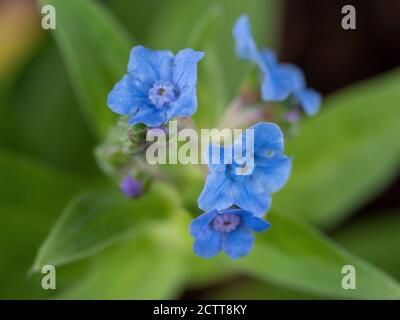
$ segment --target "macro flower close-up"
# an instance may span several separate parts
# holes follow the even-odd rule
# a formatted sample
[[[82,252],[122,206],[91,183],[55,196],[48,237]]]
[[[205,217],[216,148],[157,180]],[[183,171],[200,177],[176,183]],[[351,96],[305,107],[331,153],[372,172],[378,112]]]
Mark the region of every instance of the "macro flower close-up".
[[[167,122],[170,118],[190,116],[196,111],[197,107],[196,87],[197,77],[197,62],[203,58],[204,53],[188,49],[181,50],[174,56],[172,52],[168,51],[156,51],[140,46],[136,46],[131,50],[128,67],[128,74],[123,77],[121,81],[117,83],[111,92],[108,97],[108,105],[114,112],[123,115],[129,116],[128,124],[133,125],[140,123],[153,127],[157,127]]]
[[[246,134],[242,134],[233,144],[228,146],[210,145],[209,158],[209,173],[203,190],[198,200],[199,206],[204,211],[215,209],[221,210],[234,205],[251,212],[258,216],[262,216],[269,210],[272,201],[271,194],[281,189],[289,178],[291,170],[291,159],[284,154],[284,139],[283,134],[279,127],[272,123],[259,123],[249,128],[253,133],[254,145],[249,155],[246,155]],[[223,162],[226,153],[230,155],[231,163],[227,164]]]
[[[253,319],[276,307],[281,316],[288,310],[299,312],[301,302],[292,308],[253,300],[315,300],[347,300],[333,311],[346,312],[343,307],[368,299],[367,308],[376,304],[370,300],[400,300],[400,68],[400,1],[221,0],[0,0],[0,271],[0,300],[42,300],[47,304],[28,303],[28,308],[1,301],[5,314],[9,304],[10,312],[57,307],[51,314],[56,317],[65,310],[78,314],[71,300],[84,300],[78,305],[90,308],[90,300],[117,300],[109,306],[116,317],[122,300],[129,300],[130,311],[144,319],[236,318]],[[103,301],[90,311],[103,311]]]
[[[236,54],[242,59],[249,60],[257,64],[262,75],[261,96],[264,101],[281,101],[286,99],[292,95],[295,100],[303,109],[306,114],[310,116],[314,115],[318,112],[321,102],[321,97],[319,93],[313,89],[307,89],[304,75],[300,69],[293,64],[283,63],[278,63],[276,53],[271,49],[264,48],[259,50],[253,37],[249,20],[247,16],[243,15],[238,18],[233,29],[233,34],[236,45]]]
[[[233,260],[249,253],[253,245],[254,239],[251,231],[262,232],[269,228],[270,224],[266,221],[254,216],[251,212],[240,209],[235,209],[217,210],[216,209],[203,214],[194,220],[190,226],[190,233],[195,238],[194,247],[194,253],[202,257],[209,258],[215,256],[222,250],[228,254]]]

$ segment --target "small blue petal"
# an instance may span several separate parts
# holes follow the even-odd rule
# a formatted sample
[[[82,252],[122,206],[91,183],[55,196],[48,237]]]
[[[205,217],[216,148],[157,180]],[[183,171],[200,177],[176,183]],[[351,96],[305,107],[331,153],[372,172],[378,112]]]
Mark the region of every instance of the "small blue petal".
[[[282,70],[286,73],[286,77],[290,83],[291,88],[292,92],[296,92],[300,90],[302,90],[306,87],[306,83],[303,71],[298,67],[296,65],[285,63],[284,63],[280,65]]]
[[[256,161],[257,165],[254,174],[254,178],[260,186],[261,185],[265,192],[276,192],[280,190],[287,182],[289,178],[291,173],[292,163],[292,159],[286,156],[281,153],[277,153],[272,156],[257,157]]]
[[[227,157],[226,161],[228,161],[232,162],[232,148],[229,146],[225,147],[222,145],[216,144],[214,143],[210,143],[207,149],[205,150],[204,155],[204,159],[205,159],[208,166],[211,171],[216,170],[223,172],[225,171],[226,167],[224,157]],[[229,157],[230,154],[230,159]]]
[[[127,115],[132,114],[136,112],[138,108],[142,103],[146,103],[147,97],[136,91],[133,80],[130,76],[126,75],[114,86],[112,91],[109,93],[107,103],[110,109],[114,112],[121,115]]]
[[[197,64],[204,56],[204,52],[197,51],[190,49],[183,49],[177,53],[174,59],[173,72],[173,82],[178,86],[181,91],[187,87],[195,87],[197,80]]]
[[[259,56],[257,47],[252,35],[251,29],[248,17],[245,15],[241,15],[237,20],[233,28],[233,36],[235,40],[235,49],[236,55],[242,59],[250,60],[256,62],[259,60]]]
[[[172,67],[174,56],[171,51],[158,51],[149,49],[142,46],[137,46],[132,49],[130,53],[130,57],[128,67],[128,72],[132,74],[143,82],[151,84],[158,80],[171,80],[172,76]]]
[[[286,99],[289,95],[291,91],[290,85],[288,86],[286,81],[284,81],[281,75],[282,73],[278,70],[274,70],[273,69],[265,73],[261,85],[261,97],[263,101],[282,101]]]
[[[218,210],[210,210],[212,211],[203,214],[193,220],[190,226],[190,233],[192,236],[196,238],[201,236],[202,232],[207,228],[214,217],[218,214]]]
[[[284,138],[283,133],[279,126],[273,123],[267,122],[261,122],[254,125],[249,128],[254,130],[254,146],[255,154],[264,154],[268,151],[283,151],[284,145]]]
[[[233,231],[225,234],[223,245],[223,249],[232,259],[236,259],[243,256],[248,254],[251,250],[253,245],[254,240],[254,236],[252,235],[250,231],[243,228],[238,228]]]
[[[249,214],[242,216],[242,220],[244,224],[245,227],[257,232],[261,232],[266,230],[271,227],[271,224],[269,222],[262,219],[253,215]]]
[[[131,117],[128,121],[129,126],[130,125],[135,125],[139,123],[143,123],[150,127],[156,127],[160,126],[168,121],[168,118],[166,113],[158,110],[152,106],[143,104],[136,114]]]
[[[277,65],[278,61],[276,53],[274,50],[268,48],[264,48],[260,50],[260,53],[261,59],[264,65],[272,67]]]
[[[263,74],[263,78],[261,88],[261,96],[264,101],[281,101],[286,99],[289,95],[293,89],[293,84],[292,73],[280,64],[278,64],[277,59],[275,52],[269,49],[263,49],[260,53],[261,61],[260,68]]]
[[[198,205],[202,210],[207,211],[214,209],[221,210],[231,206],[234,203],[231,190],[232,186],[232,181],[223,174],[216,171],[209,173],[204,188],[201,193],[198,199]]]
[[[218,254],[221,249],[222,245],[222,237],[221,233],[216,231],[210,226],[206,227],[208,228],[204,228],[200,235],[196,237],[193,247],[194,253],[199,256],[206,258],[212,257]]]
[[[312,89],[304,89],[297,93],[296,96],[305,113],[309,116],[313,116],[317,114],[319,110],[321,104],[322,98],[320,94],[316,91]]]
[[[168,112],[169,118],[184,117],[188,117],[194,114],[197,110],[197,101],[196,90],[195,86],[191,87],[186,87],[180,94],[178,98],[175,102],[171,103],[170,108]]]
[[[251,212],[255,215],[260,217],[264,215],[270,208],[272,201],[270,194],[261,185],[254,183],[257,181],[251,176],[243,183],[237,182],[232,185],[233,203],[243,209],[247,210]]]

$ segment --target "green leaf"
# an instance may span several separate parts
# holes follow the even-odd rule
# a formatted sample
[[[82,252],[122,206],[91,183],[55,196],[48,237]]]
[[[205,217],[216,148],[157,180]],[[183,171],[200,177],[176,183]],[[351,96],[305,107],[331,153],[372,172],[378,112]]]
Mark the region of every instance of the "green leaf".
[[[287,144],[287,154],[294,156],[293,173],[287,186],[280,192],[274,196],[274,207],[276,211],[293,212],[320,226],[332,226],[342,221],[353,211],[379,192],[393,180],[398,172],[400,156],[400,127],[399,123],[400,111],[398,104],[400,100],[400,72],[396,71],[351,88],[326,99],[321,114],[307,121],[301,126],[299,135]]]
[[[337,298],[372,299],[387,299],[400,298],[400,286],[395,280],[373,266],[348,252],[323,236],[304,223],[288,216],[271,214],[268,219],[273,225],[271,229],[257,237],[253,250],[250,255],[237,261],[234,266],[254,277],[267,282],[310,293],[323,296]],[[344,275],[341,271],[344,265],[353,265],[356,269],[356,290],[344,290],[341,286],[341,282]]]
[[[377,212],[377,215],[349,224],[335,232],[334,237],[341,245],[355,254],[372,263],[393,276],[400,281],[400,260],[399,256],[400,248],[400,216],[398,212],[386,213]]]
[[[91,186],[92,181],[61,173],[49,167],[44,166],[28,158],[24,158],[16,154],[0,149],[0,198],[0,255],[1,259],[0,268],[0,298],[9,299],[31,299],[46,296],[49,292],[44,292],[40,284],[40,276],[34,276],[28,277],[27,274],[34,258],[38,247],[45,237],[57,217],[57,213],[63,208],[71,196],[85,188]]]
[[[139,43],[145,44],[147,42],[146,38],[149,28],[152,24],[158,10],[164,10],[170,1],[166,1],[162,2],[158,0],[135,0],[135,2],[123,0],[105,0],[106,5],[112,12],[118,20],[133,36],[135,40]]]
[[[41,164],[29,158],[25,158],[14,153],[0,149],[0,177],[2,182],[0,185],[0,202],[3,206],[7,206],[27,210],[31,208],[38,211],[43,211],[43,215],[49,214],[51,217],[55,217],[72,195],[91,185],[100,181],[80,177],[69,174],[62,173],[50,167]],[[6,212],[2,213],[2,215],[6,215]]]
[[[93,164],[93,155],[94,139],[85,122],[75,100],[60,56],[53,41],[46,41],[45,45],[35,55],[32,60],[20,73],[14,87],[4,100],[4,125],[0,125],[0,143],[10,149],[21,153],[25,153],[44,162],[65,170],[77,172],[86,175],[95,173],[97,169]]]
[[[93,257],[90,262],[92,266],[76,285],[65,289],[58,298],[67,299],[167,299],[176,298],[184,286],[187,274],[187,267],[184,254],[189,248],[189,244],[186,215],[178,209],[170,220],[157,224],[150,225],[146,232],[131,240],[122,241]]]
[[[49,4],[55,6],[57,14],[57,29],[53,31],[56,40],[67,67],[73,87],[80,101],[87,119],[95,133],[101,138],[105,135],[110,126],[114,121],[115,117],[106,104],[107,95],[115,84],[124,74],[127,66],[129,50],[132,44],[128,36],[109,12],[96,2],[89,0],[42,0],[42,4]]]
[[[75,261],[91,255],[126,237],[130,237],[142,230],[145,225],[163,218],[176,208],[176,196],[170,189],[160,184],[155,186],[145,195],[138,199],[129,199],[117,192],[110,190],[90,192],[77,197],[66,208],[46,240],[40,249],[33,267],[34,272],[46,264],[57,266]]]

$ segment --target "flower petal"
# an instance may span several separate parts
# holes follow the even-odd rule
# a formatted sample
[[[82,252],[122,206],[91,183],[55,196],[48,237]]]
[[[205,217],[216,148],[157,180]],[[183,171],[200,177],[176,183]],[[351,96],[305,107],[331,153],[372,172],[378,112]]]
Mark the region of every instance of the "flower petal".
[[[128,67],[128,72],[138,78],[140,81],[145,82],[151,85],[158,80],[171,80],[172,76],[172,66],[174,55],[169,51],[158,51],[149,49],[142,46],[135,46],[130,53],[130,57]]]
[[[195,240],[193,247],[194,253],[199,256],[206,258],[212,257],[218,254],[221,249],[222,245],[222,238],[221,233],[214,230],[209,226],[204,229]]]
[[[156,108],[151,105],[143,105],[139,108],[137,113],[132,116],[128,121],[129,126],[130,125],[134,125],[139,123],[143,123],[150,127],[157,127],[162,125],[166,123],[168,120],[166,113],[156,109]]]
[[[182,117],[188,117],[192,115],[196,112],[197,108],[197,104],[196,87],[191,87],[183,90],[180,94],[177,100],[171,103],[169,113],[169,118]]]
[[[305,113],[309,116],[313,116],[317,114],[319,110],[321,103],[322,98],[320,94],[316,91],[313,89],[304,89],[297,93],[296,96]]]
[[[289,178],[291,173],[292,163],[292,159],[288,157],[281,153],[277,153],[272,156],[257,157],[255,161],[256,163],[254,174],[255,183],[260,184],[266,193],[275,192],[281,189],[285,185]]]
[[[277,58],[275,52],[269,49],[263,49],[260,53],[260,60],[259,65],[261,70],[263,74],[263,78],[261,88],[261,92],[262,100],[267,101],[281,101],[286,99],[289,95],[293,89],[293,81],[291,72],[277,62]]]
[[[204,187],[198,199],[198,204],[201,209],[205,211],[209,211],[213,209],[222,210],[229,207],[233,204],[233,199],[231,189],[232,185],[232,181],[223,174],[216,171],[212,171],[208,176]]]
[[[207,228],[210,223],[214,217],[215,217],[218,212],[217,210],[212,210],[210,211],[205,213],[201,215],[192,221],[189,228],[190,229],[190,233],[194,238],[200,237],[205,228]]]
[[[254,125],[249,128],[254,130],[254,152],[255,156],[261,154],[264,156],[265,152],[272,151],[276,152],[279,151],[283,151],[284,145],[284,137],[282,132],[279,126],[273,123],[267,122],[261,122]]]
[[[234,204],[238,206],[243,209],[247,210],[251,212],[257,216],[263,216],[269,209],[271,205],[272,200],[270,194],[266,192],[262,185],[259,184],[257,180],[254,179],[254,174],[247,178],[245,182],[237,182],[232,185],[233,200]]]
[[[112,111],[118,114],[127,115],[135,113],[138,109],[140,105],[147,102],[147,97],[143,95],[138,91],[136,90],[133,79],[129,75],[125,75],[114,87],[108,96],[107,104]]]
[[[233,28],[233,36],[235,40],[235,49],[236,55],[242,59],[250,60],[256,62],[259,60],[258,54],[258,50],[255,42],[252,35],[251,28],[248,17],[245,15],[241,15],[237,20]]]
[[[306,87],[306,83],[303,71],[298,67],[296,65],[285,63],[284,63],[280,65],[281,69],[287,79],[287,81],[290,81],[291,89],[294,93],[305,88]]]
[[[251,251],[254,241],[254,237],[249,230],[244,229],[239,227],[235,230],[224,235],[223,249],[232,259],[236,259],[242,256],[246,255]]]
[[[204,52],[197,51],[190,49],[183,49],[177,53],[174,59],[173,68],[173,72],[172,79],[175,85],[177,85],[180,90],[182,90],[186,87],[195,87],[197,80],[197,64],[204,56]]]
[[[253,215],[252,215],[247,214],[242,216],[242,220],[245,227],[257,232],[261,232],[271,227],[271,225],[269,222],[262,219]]]
[[[208,167],[212,171],[218,171],[222,174],[225,172],[227,163],[232,163],[233,159],[232,150],[232,146],[225,147],[222,145],[214,143],[210,143],[204,152],[204,159]]]

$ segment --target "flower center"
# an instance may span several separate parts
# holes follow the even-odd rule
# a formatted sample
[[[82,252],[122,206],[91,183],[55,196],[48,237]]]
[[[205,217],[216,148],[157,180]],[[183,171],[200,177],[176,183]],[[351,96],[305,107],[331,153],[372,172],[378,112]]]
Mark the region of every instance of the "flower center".
[[[230,214],[226,213],[228,214],[220,214],[215,217],[212,222],[212,225],[215,230],[222,232],[230,232],[236,229],[237,227],[240,223],[240,218],[238,215]]]
[[[154,105],[158,108],[160,108],[176,100],[176,93],[175,86],[172,82],[163,80],[160,80],[155,82],[153,86],[149,91],[148,95],[149,99],[153,105]]]

